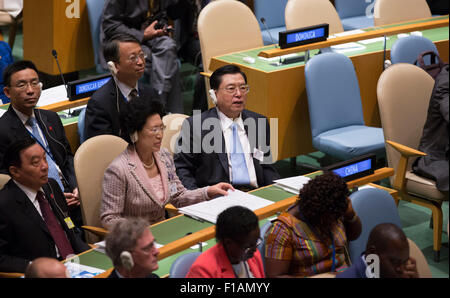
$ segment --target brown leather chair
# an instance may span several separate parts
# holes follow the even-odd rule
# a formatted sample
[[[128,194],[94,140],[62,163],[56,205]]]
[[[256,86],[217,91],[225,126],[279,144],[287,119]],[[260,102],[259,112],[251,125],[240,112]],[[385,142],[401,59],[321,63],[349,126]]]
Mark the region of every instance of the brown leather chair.
[[[419,247],[415,244],[415,242],[408,238],[409,247],[410,253],[410,257],[413,257],[416,261],[416,265],[418,273],[420,278],[430,278],[432,277],[430,268],[427,261]]]
[[[8,42],[11,49],[13,48],[15,41],[16,34],[18,26],[22,21],[23,20],[22,13],[21,11],[16,17],[14,17],[7,12],[4,7],[4,2],[8,1],[6,0],[0,0],[0,26],[9,26],[9,37]],[[2,33],[0,28],[0,40],[2,40]]]
[[[175,114],[169,114],[163,117],[162,121],[166,128],[163,136],[162,143],[162,147],[168,149],[173,155],[175,147],[175,143],[177,139],[181,129],[182,124],[185,119],[189,117],[188,115],[173,113]]]
[[[391,178],[391,184],[398,192],[401,199],[429,208],[432,212],[433,228],[434,235],[433,248],[435,255],[435,260],[438,261],[442,238],[443,215],[441,206],[443,201],[448,199],[448,193],[441,192],[437,189],[434,181],[418,176],[412,172],[411,167],[416,157],[426,155],[417,150],[426,118],[429,102],[435,82],[432,77],[422,69],[412,64],[398,63],[390,67],[381,74],[377,87],[378,102],[383,130],[386,142],[386,153],[389,166],[396,169],[394,178]]]
[[[202,9],[198,18],[198,31],[204,71],[207,96],[209,99],[209,77],[207,74],[212,72],[210,66],[210,62],[212,57],[249,49],[263,47],[263,40],[259,24],[255,16],[249,7],[239,1],[233,0],[221,0],[211,2]]]
[[[285,15],[286,29],[288,30],[326,23],[329,23],[329,35],[345,31],[344,30],[340,19],[336,10],[329,0],[289,0],[285,9]]]
[[[126,149],[128,143],[121,138],[113,135],[100,135],[86,140],[77,150],[74,157],[74,165],[81,202],[81,206],[84,224],[83,228],[95,235],[88,234],[88,242],[93,243],[101,239],[108,232],[102,226],[100,216],[100,208],[102,196],[102,186],[104,173],[106,169],[117,156]]]
[[[4,174],[0,174],[0,191],[4,186],[8,181],[9,181],[11,177],[8,175]]]
[[[405,22],[411,20],[426,18],[430,18],[432,15],[429,7],[426,0],[376,0],[374,7],[374,26],[381,26],[396,23]]]

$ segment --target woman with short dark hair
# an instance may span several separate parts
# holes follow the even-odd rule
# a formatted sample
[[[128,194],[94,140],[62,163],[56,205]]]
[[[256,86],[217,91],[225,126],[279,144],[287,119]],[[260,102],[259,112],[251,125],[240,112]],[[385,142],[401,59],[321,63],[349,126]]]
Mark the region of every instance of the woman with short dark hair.
[[[257,247],[261,242],[259,225],[257,216],[250,209],[240,206],[235,206],[227,209],[218,216],[216,223],[216,236],[217,244],[199,256],[190,269],[186,277],[191,278],[261,278],[265,277],[262,259]]]
[[[265,258],[266,262],[266,273],[268,277],[305,277],[327,272],[337,272],[348,267],[345,254],[347,241],[357,239],[361,232],[361,223],[359,218],[353,210],[349,197],[349,191],[345,182],[342,178],[331,172],[327,172],[311,180],[301,189],[297,203],[288,210],[280,215],[266,234]]]
[[[130,136],[131,142],[127,149],[114,159],[105,172],[103,183],[103,189],[101,209],[101,219],[104,227],[109,228],[118,220],[128,217],[140,217],[146,219],[151,224],[163,220],[165,215],[165,205],[170,203],[177,207],[186,206],[213,198],[219,195],[226,195],[228,189],[232,189],[232,186],[226,183],[221,183],[194,190],[187,190],[178,178],[171,153],[166,149],[160,147],[165,127],[162,121],[163,109],[160,103],[154,101],[150,102],[141,98],[136,98],[127,103],[127,108],[121,111],[121,120],[125,129]]]

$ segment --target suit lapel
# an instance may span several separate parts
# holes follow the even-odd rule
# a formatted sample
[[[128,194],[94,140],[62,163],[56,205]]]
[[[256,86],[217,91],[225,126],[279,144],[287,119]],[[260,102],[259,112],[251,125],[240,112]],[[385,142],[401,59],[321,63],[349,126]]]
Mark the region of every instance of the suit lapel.
[[[11,180],[10,181],[11,185],[10,186],[17,203],[22,209],[26,217],[30,219],[33,223],[41,228],[45,233],[51,237],[50,233],[45,222],[35,207],[25,193]]]
[[[156,199],[156,195],[153,190],[150,184],[149,179],[144,179],[144,177],[147,177],[147,173],[142,165],[140,165],[139,157],[134,149],[127,149],[129,163],[128,163],[130,171],[133,177],[146,195],[153,201],[162,207],[163,203]],[[167,196],[167,182],[164,187],[165,200]],[[165,181],[160,167],[161,178]],[[167,172],[165,178],[167,180]]]
[[[226,151],[225,141],[222,128],[221,126],[222,149],[221,151],[217,153],[218,158],[225,172],[227,177],[229,177],[229,170],[228,155]],[[209,116],[204,119],[206,119],[210,117],[213,117],[218,119],[220,124],[220,119],[217,112],[216,108],[214,108],[209,111],[211,111]],[[205,135],[211,132],[212,131],[206,131]],[[203,136],[202,139],[203,141]]]

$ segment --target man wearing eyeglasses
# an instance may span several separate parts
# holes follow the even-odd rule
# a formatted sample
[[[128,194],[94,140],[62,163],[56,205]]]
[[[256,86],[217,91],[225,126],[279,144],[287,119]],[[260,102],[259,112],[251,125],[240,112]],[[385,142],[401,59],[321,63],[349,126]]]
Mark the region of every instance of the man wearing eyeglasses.
[[[178,176],[187,189],[194,189],[222,182],[228,182],[238,189],[246,191],[271,184],[280,177],[275,169],[271,166],[272,160],[270,148],[270,130],[268,121],[266,117],[245,109],[249,87],[244,73],[236,65],[227,65],[216,70],[211,76],[210,80],[211,88],[210,93],[215,101],[216,107],[186,119],[183,124],[174,159]]]
[[[16,61],[4,70],[4,83],[5,81],[4,93],[10,98],[11,104],[6,112],[0,119],[0,164],[2,164],[4,155],[8,145],[17,140],[32,137],[43,148],[46,153],[49,164],[49,177],[57,181],[66,198],[67,203],[71,212],[71,216],[76,224],[82,225],[80,204],[73,162],[74,157],[67,139],[65,133],[61,120],[57,113],[49,110],[43,110],[35,108],[40,97],[41,91],[41,84],[39,80],[38,71],[35,65],[30,61]],[[7,174],[7,169],[1,169],[1,172]]]
[[[114,77],[94,93],[88,102],[85,115],[85,138],[87,139],[98,135],[109,134],[121,137],[128,141],[131,139],[124,131],[121,125],[119,118],[120,111],[126,109],[126,103],[136,97],[144,98],[149,101],[154,98],[154,93],[149,86],[139,82],[139,79],[143,76],[146,62],[145,61],[146,55],[143,51],[139,41],[132,36],[124,34],[118,34],[111,39],[104,47],[103,52],[105,57],[109,62],[110,69]]]
[[[173,0],[106,0],[104,6],[101,23],[100,36],[101,49],[114,35],[121,34],[131,35],[136,39],[142,47],[142,51],[146,54],[145,72],[149,77],[149,83],[159,101],[163,104],[168,112],[177,113],[183,113],[183,107],[181,93],[181,88],[179,78],[179,68],[177,56],[177,49],[176,42],[168,35],[172,31],[172,27],[168,25],[168,14],[167,7],[172,4]],[[103,67],[106,68],[107,64],[110,60],[106,56],[101,58]]]

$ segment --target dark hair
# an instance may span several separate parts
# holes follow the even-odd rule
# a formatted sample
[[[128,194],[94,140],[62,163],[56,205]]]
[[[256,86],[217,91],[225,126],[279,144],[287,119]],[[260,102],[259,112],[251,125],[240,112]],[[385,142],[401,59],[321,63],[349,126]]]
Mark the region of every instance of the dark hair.
[[[240,206],[234,206],[225,210],[221,213],[218,216],[216,224],[216,241],[224,241],[224,239],[229,238],[235,240],[243,237],[247,237],[251,231],[256,230],[259,226],[258,219],[254,212],[247,208]]]
[[[103,49],[103,54],[106,61],[109,62],[107,61],[119,62],[119,43],[122,42],[131,42],[136,43],[140,45],[140,43],[138,39],[137,39],[133,36],[127,34],[121,33],[119,34],[113,35],[106,43]]]
[[[350,193],[344,180],[339,176],[332,172],[325,172],[325,173],[311,180],[300,190],[298,203],[300,214],[310,223],[314,226],[316,226],[321,223],[322,218],[324,215],[328,217],[329,221],[337,221],[342,216],[343,216],[348,206],[347,199]]]
[[[238,73],[242,75],[246,83],[247,83],[247,78],[244,72],[242,72],[240,68],[238,66],[229,64],[219,68],[213,72],[210,78],[210,87],[216,91],[219,87],[222,81],[222,76],[226,75],[227,74],[238,74]]]
[[[3,74],[4,86],[6,86],[10,87],[12,74],[13,75],[17,72],[27,69],[33,69],[38,75],[38,71],[34,63],[28,60],[22,60],[14,62],[13,63],[9,65],[4,69]]]
[[[403,244],[408,248],[408,241],[406,236],[401,228],[396,225],[392,223],[381,223],[374,227],[370,232],[366,246],[367,249],[370,246],[374,246],[378,252],[387,252],[392,249],[392,243],[396,241]]]
[[[33,138],[29,137],[26,138],[17,140],[8,146],[4,155],[3,162],[3,167],[10,175],[9,168],[11,166],[21,167],[22,162],[21,161],[21,152],[35,144],[36,144],[36,142]]]
[[[136,97],[129,101],[126,105],[124,109],[121,109],[120,117],[120,121],[125,131],[124,132],[129,135],[137,131],[141,131],[145,124],[147,120],[147,118],[155,114],[159,114],[161,118],[165,115],[164,109],[161,103],[155,100],[149,100],[148,98],[140,97]]]

